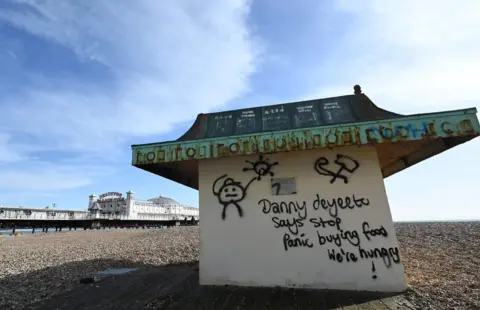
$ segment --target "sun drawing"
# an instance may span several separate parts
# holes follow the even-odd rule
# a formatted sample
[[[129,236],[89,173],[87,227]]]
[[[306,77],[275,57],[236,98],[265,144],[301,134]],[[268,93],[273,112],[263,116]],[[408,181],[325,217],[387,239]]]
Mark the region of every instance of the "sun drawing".
[[[263,155],[260,155],[257,161],[253,162],[246,160],[246,163],[250,164],[252,166],[243,168],[243,172],[249,171],[253,171],[257,176],[257,180],[260,181],[262,177],[267,175],[274,176],[274,174],[271,170],[273,166],[278,165],[278,162],[270,163],[269,162],[268,158],[263,159]]]

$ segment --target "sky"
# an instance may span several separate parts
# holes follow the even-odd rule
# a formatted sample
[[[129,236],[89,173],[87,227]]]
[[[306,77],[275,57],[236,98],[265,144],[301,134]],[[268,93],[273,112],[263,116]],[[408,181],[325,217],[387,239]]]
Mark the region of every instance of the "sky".
[[[480,100],[476,90],[480,75],[480,0],[426,0],[420,1],[344,0],[316,1],[258,0],[161,1],[157,0],[0,0],[0,205],[42,207],[55,203],[57,208],[87,209],[89,194],[133,190],[139,199],[148,199],[160,195],[171,197],[186,205],[198,206],[198,195],[196,191],[131,166],[131,145],[176,139],[190,127],[197,114],[238,108],[351,94],[355,84],[360,84],[365,94],[380,107],[397,113],[408,114],[479,107]],[[480,219],[478,203],[480,139],[475,139],[414,166],[385,180],[393,220],[428,220]]]

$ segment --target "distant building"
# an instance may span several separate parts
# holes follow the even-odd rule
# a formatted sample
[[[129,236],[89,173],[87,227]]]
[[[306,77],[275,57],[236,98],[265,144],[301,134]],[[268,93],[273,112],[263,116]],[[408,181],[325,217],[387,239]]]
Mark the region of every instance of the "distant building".
[[[189,220],[193,219],[198,220],[199,216],[198,208],[191,207],[183,205],[176,201],[170,198],[161,196],[146,200],[136,200],[132,191],[128,191],[125,199],[121,193],[115,192],[108,192],[98,196],[93,194],[89,196],[89,201],[88,210],[91,215],[99,215],[115,217],[124,216],[133,219],[139,218],[147,220],[168,220],[172,219],[181,220]]]
[[[82,219],[89,214],[85,211],[73,210],[66,210],[50,208],[38,208],[18,207],[14,207],[0,206],[0,219],[35,220],[77,220]]]

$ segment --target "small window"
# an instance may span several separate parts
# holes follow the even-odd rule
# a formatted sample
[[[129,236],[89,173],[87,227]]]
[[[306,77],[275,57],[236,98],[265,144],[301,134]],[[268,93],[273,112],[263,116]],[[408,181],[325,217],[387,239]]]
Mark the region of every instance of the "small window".
[[[295,178],[291,177],[293,178],[273,178],[271,179],[271,183],[272,195],[292,195],[297,194],[296,186],[296,182]]]

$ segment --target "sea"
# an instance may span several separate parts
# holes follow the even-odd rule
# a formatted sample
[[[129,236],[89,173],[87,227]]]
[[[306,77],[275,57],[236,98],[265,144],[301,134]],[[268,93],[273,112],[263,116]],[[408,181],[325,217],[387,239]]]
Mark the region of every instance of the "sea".
[[[0,229],[0,237],[11,237],[12,231],[11,227],[10,229]],[[22,234],[20,235],[31,235],[32,233],[32,229],[30,228],[28,229],[16,229],[15,232],[18,232]],[[58,231],[56,232],[54,227],[50,227],[48,231],[48,234],[53,233],[57,234],[58,233],[62,233],[70,231],[68,230],[70,229],[63,227],[62,231]],[[106,227],[104,230],[103,228],[97,231],[109,230],[113,230],[119,229],[121,228],[110,228]],[[35,234],[40,234],[42,233],[42,229],[40,228],[36,228],[35,230]],[[84,229],[82,228],[77,228],[76,232],[77,231],[84,231]],[[72,228],[71,232],[72,232],[76,231]]]

